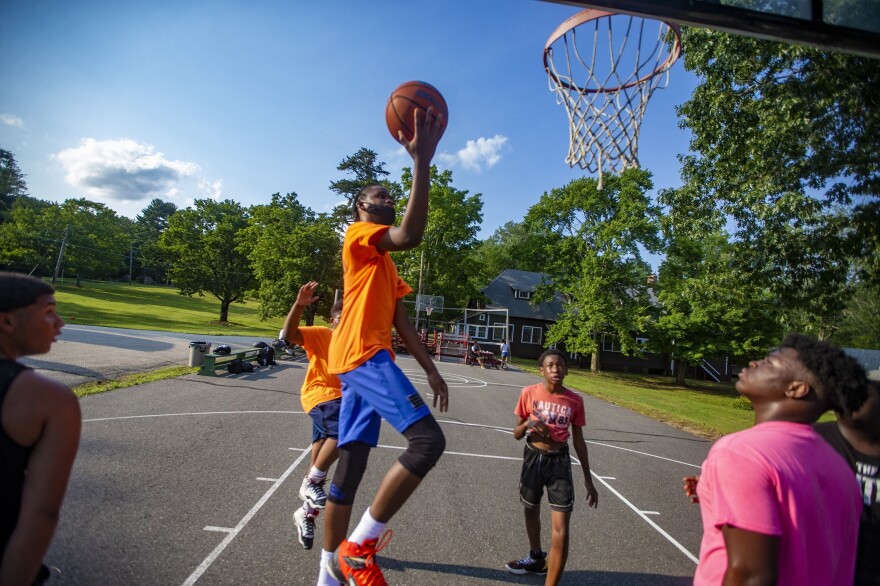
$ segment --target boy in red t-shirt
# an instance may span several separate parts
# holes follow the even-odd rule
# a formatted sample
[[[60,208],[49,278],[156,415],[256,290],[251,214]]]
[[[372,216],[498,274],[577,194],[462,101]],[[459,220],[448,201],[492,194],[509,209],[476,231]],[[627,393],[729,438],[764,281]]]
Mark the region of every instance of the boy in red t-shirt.
[[[574,448],[583,469],[588,505],[595,508],[598,504],[598,494],[592,482],[587,449],[582,428],[586,424],[582,397],[562,386],[567,370],[566,358],[558,349],[548,349],[539,356],[538,363],[544,382],[523,388],[515,412],[518,419],[512,435],[517,439],[526,438],[520,484],[520,498],[524,507],[526,528],[531,552],[526,557],[506,563],[507,570],[515,574],[546,574],[545,585],[558,585],[567,560],[569,541],[569,524],[575,496],[568,445],[569,427]],[[551,510],[552,538],[549,556],[541,550],[540,504],[545,486]]]
[[[312,281],[302,286],[285,322],[281,338],[301,346],[306,350],[309,363],[300,395],[303,408],[312,420],[311,470],[303,480],[299,493],[304,502],[302,507],[298,508],[293,515],[299,541],[304,549],[311,549],[314,539],[315,519],[326,504],[326,494],[323,488],[329,468],[338,458],[338,429],[341,400],[341,383],[337,376],[329,373],[327,369],[330,342],[333,329],[338,323],[342,310],[342,301],[337,302],[330,310],[330,327],[316,326],[300,327],[300,319],[304,309],[319,298],[315,293],[319,283]]]
[[[427,221],[430,166],[445,121],[431,110],[414,112],[414,138],[408,142],[400,133],[400,142],[413,158],[412,190],[400,226],[394,226],[395,214],[394,199],[382,185],[367,186],[352,200],[354,220],[346,232],[342,254],[344,277],[344,305],[340,322],[331,339],[329,370],[343,381],[339,436],[340,455],[328,497],[319,585],[344,583],[383,586],[386,582],[375,560],[379,537],[394,514],[401,508],[445,450],[445,437],[422,397],[393,361],[392,326],[424,370],[433,393],[433,404],[445,412],[448,406],[448,390],[407,315],[401,298],[413,291],[399,276],[388,252],[412,249],[421,243]],[[407,438],[408,447],[386,474],[373,501],[352,533],[345,539],[354,499],[365,470],[370,450],[377,445],[382,418]]]

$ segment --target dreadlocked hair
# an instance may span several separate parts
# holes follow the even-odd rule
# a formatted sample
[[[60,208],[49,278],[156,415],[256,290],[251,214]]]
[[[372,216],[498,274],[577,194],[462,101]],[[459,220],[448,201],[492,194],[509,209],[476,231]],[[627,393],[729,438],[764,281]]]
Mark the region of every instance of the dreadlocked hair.
[[[863,367],[853,358],[837,347],[802,334],[792,333],[783,340],[781,347],[796,350],[800,363],[815,376],[821,387],[818,391],[824,396],[830,407],[837,413],[847,417],[860,408],[867,398],[867,378]]]
[[[352,200],[352,220],[356,222],[359,220],[358,208],[358,204],[363,198],[366,192],[370,189],[377,186],[377,184],[372,184],[362,188]]]

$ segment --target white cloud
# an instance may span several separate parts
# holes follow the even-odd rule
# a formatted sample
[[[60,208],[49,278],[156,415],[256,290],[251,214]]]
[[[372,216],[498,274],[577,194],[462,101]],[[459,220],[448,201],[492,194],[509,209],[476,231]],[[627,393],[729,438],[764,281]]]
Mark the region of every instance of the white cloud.
[[[20,118],[11,114],[0,114],[0,122],[9,126],[24,129],[24,121]]]
[[[210,198],[216,201],[220,201],[223,195],[222,188],[222,180],[218,180],[213,182],[206,180],[200,180],[198,183],[199,192],[206,192]]]
[[[442,153],[437,156],[439,161],[449,166],[459,165],[465,168],[480,172],[484,166],[488,168],[493,166],[501,160],[501,152],[509,139],[505,136],[496,135],[491,138],[481,137],[475,140],[468,140],[465,147],[453,154],[447,153]]]
[[[200,168],[196,163],[166,159],[163,153],[154,151],[153,145],[139,143],[130,139],[107,140],[99,141],[92,138],[81,139],[79,147],[67,149],[52,156],[60,162],[67,172],[65,179],[70,185],[84,190],[91,196],[115,202],[134,202],[148,199],[164,193],[169,193],[182,178],[196,173]]]

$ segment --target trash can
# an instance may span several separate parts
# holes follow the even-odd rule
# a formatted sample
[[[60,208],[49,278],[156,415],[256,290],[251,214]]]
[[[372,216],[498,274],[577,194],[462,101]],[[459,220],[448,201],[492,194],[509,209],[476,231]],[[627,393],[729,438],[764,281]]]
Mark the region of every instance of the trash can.
[[[189,357],[188,366],[192,367],[195,366],[201,366],[204,362],[204,356],[211,351],[210,350],[212,344],[202,341],[193,341],[189,343]]]

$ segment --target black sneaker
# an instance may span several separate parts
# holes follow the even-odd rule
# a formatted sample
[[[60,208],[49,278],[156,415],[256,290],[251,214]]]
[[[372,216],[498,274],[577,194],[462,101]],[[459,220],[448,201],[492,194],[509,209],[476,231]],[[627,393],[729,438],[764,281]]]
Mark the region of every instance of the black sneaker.
[[[529,573],[543,575],[547,575],[547,567],[546,558],[534,559],[530,554],[521,559],[506,563],[506,569],[513,574],[521,575]]]
[[[312,548],[314,539],[315,527],[314,519],[306,514],[306,513],[301,507],[295,511],[293,516],[298,535],[298,539],[303,548],[307,550]]]

